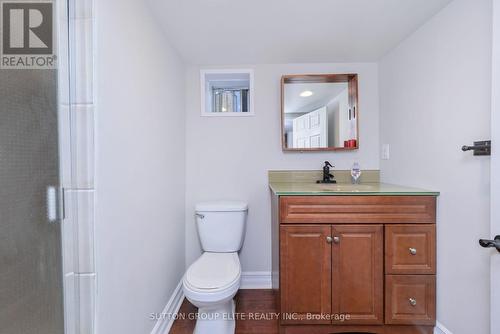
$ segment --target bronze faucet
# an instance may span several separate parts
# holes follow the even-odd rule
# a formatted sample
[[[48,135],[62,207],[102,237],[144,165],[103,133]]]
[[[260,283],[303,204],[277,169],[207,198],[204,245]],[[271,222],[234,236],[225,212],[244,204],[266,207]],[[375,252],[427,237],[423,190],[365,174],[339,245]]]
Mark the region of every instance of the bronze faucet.
[[[329,161],[325,161],[323,169],[323,178],[322,180],[318,180],[317,183],[325,183],[334,184],[338,182],[334,179],[334,175],[331,173],[330,172],[330,167],[334,167]]]

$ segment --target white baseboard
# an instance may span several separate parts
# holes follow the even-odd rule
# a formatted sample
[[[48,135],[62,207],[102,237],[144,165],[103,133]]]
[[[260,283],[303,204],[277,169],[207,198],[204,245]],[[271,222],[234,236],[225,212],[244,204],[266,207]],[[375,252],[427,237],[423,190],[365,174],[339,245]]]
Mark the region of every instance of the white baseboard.
[[[184,295],[182,287],[182,280],[181,280],[174,291],[172,295],[161,314],[162,317],[157,321],[151,333],[152,334],[168,334],[174,322],[175,318],[173,315],[177,315],[180,308],[184,299]]]
[[[271,272],[265,271],[258,271],[256,272],[243,272],[241,278],[241,284],[240,289],[272,289]]]
[[[454,334],[449,330],[444,326],[444,325],[439,322],[436,322],[436,326],[434,330],[434,334]]]

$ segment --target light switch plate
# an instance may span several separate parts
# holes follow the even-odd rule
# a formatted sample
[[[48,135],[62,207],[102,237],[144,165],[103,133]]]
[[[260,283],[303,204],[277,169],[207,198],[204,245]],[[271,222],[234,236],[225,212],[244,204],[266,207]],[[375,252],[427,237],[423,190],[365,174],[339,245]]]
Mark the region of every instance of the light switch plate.
[[[382,146],[381,155],[381,159],[384,160],[389,160],[390,158],[390,145],[388,144],[383,144]]]

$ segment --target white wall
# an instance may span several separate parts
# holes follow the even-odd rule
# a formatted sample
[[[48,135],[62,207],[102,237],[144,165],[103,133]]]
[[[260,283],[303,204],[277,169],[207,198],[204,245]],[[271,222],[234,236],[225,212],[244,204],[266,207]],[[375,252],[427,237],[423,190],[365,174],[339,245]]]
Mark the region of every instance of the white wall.
[[[187,132],[186,147],[187,152],[186,217],[186,261],[189,266],[201,252],[193,215],[194,205],[199,201],[226,198],[243,200],[249,202],[249,212],[248,225],[244,246],[240,256],[244,271],[271,271],[271,218],[267,171],[274,169],[288,169],[292,170],[311,169],[320,170],[325,160],[329,160],[339,169],[349,169],[356,160],[365,169],[379,169],[379,143],[378,82],[377,65],[372,63],[363,64],[277,64],[250,66],[255,72],[255,117],[200,117],[200,88],[199,67],[190,67],[187,72],[186,101]],[[318,153],[283,153],[281,149],[280,134],[280,77],[285,74],[303,74],[306,73],[359,73],[360,143],[361,147],[358,152]],[[249,66],[238,66],[245,69]]]
[[[98,75],[96,128],[97,148],[96,175],[97,179],[96,220],[98,292],[97,301],[97,334],[125,334],[149,333],[155,324],[148,317],[150,313],[162,311],[185,270],[184,251],[185,231],[184,227],[185,189],[185,121],[184,91],[185,67],[175,52],[171,49],[154,18],[143,2],[131,0],[95,1],[97,24],[97,54],[96,62]]]
[[[496,143],[500,143],[500,2],[493,2],[493,24],[492,67],[492,117],[491,121],[492,131],[492,137],[491,139],[494,144],[492,148],[492,155],[491,166],[492,170],[496,170],[500,169],[500,160],[499,149]],[[489,250],[492,255],[490,264],[491,274],[490,278],[491,286],[491,313],[496,314],[500,313],[500,283],[500,255],[493,250]],[[500,234],[500,207],[497,205],[491,205],[490,237]],[[500,176],[498,172],[496,173],[491,173],[491,203],[500,203]],[[500,328],[500,317],[496,316],[490,318],[491,328]]]
[[[391,160],[381,162],[382,176],[383,181],[423,187],[441,191],[438,208],[438,248],[437,319],[455,334],[489,334],[489,254],[478,246],[478,239],[489,235],[489,157],[473,157],[471,153],[461,153],[460,146],[490,137],[491,51],[491,0],[455,0],[447,7],[380,61],[380,93],[381,143],[391,144]]]

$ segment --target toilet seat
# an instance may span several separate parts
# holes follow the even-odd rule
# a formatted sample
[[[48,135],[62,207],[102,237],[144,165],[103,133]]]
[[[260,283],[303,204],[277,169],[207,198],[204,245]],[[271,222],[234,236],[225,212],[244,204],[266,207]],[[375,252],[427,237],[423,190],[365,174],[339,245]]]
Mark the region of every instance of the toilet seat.
[[[237,253],[219,253],[205,252],[189,267],[184,278],[184,282],[187,288],[194,292],[209,293],[220,292],[232,287],[234,284],[239,285],[241,274],[241,268],[238,255]]]

